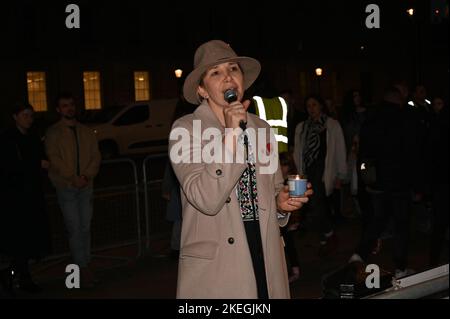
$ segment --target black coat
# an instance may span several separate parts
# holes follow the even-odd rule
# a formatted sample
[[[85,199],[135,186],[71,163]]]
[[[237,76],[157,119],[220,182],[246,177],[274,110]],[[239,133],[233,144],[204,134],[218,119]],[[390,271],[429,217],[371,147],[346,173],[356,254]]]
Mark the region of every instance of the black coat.
[[[20,256],[30,258],[42,258],[50,252],[50,236],[43,187],[43,172],[41,168],[41,160],[45,158],[42,144],[38,136],[31,133],[24,135],[15,127],[4,131],[0,136],[0,145],[2,152],[0,158],[0,172],[1,180],[0,187],[1,201],[0,224],[0,252],[10,256]]]
[[[384,102],[373,111],[367,118],[361,129],[360,136],[360,152],[359,156],[361,160],[368,159],[375,160],[376,168],[377,181],[373,188],[380,190],[395,192],[421,191],[425,182],[425,167],[423,157],[423,149],[419,146],[423,145],[421,134],[419,132],[418,123],[411,112],[407,109],[402,109],[397,105],[386,102]]]
[[[448,184],[449,180],[449,125],[449,116],[448,109],[444,108],[439,114],[432,114],[430,118],[430,124],[429,133],[427,137],[426,150],[428,181],[431,185],[442,184]]]

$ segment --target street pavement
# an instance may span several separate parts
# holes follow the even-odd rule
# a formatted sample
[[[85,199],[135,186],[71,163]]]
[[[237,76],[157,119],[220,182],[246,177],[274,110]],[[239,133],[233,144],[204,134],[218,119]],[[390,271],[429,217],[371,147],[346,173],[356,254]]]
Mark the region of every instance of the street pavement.
[[[44,290],[38,294],[32,295],[17,291],[17,298],[48,299],[171,299],[176,297],[177,260],[170,256],[170,233],[166,232],[151,239],[149,249],[144,251],[143,257],[135,258],[137,251],[136,245],[132,245],[96,253],[93,259],[93,266],[100,281],[93,289],[68,289],[65,285],[65,267],[70,261],[67,257],[44,264],[38,264],[33,267],[34,277]],[[360,235],[360,219],[356,217],[347,219],[337,224],[336,230],[339,240],[339,246],[333,254],[325,258],[318,256],[319,243],[317,234],[310,230],[303,228],[296,232],[296,247],[300,260],[300,279],[291,284],[291,297],[297,299],[314,299],[322,297],[321,281],[323,276],[345,264],[351,255]],[[412,227],[410,262],[410,267],[417,271],[422,271],[428,269],[429,235],[419,231],[416,227]],[[383,240],[381,251],[373,257],[371,262],[375,263],[388,272],[395,272],[391,257],[393,238]],[[442,263],[448,263],[448,244],[444,253]]]

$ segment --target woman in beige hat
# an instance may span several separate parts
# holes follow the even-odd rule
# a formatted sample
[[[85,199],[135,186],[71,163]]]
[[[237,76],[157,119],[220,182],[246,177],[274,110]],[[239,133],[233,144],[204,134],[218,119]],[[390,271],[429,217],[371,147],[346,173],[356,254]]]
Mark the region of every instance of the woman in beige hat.
[[[172,165],[182,188],[183,219],[177,291],[177,298],[289,298],[288,278],[282,242],[278,228],[287,224],[290,213],[302,207],[312,193],[310,188],[303,198],[289,198],[288,188],[283,188],[283,181],[279,166],[275,140],[268,124],[252,114],[247,113],[248,101],[242,101],[244,92],[259,77],[260,63],[253,58],[237,56],[230,46],[222,41],[214,40],[202,44],[195,53],[193,70],[186,79],[183,89],[184,96],[188,102],[199,105],[195,112],[176,121],[173,125],[169,143]],[[270,155],[276,161],[272,172],[265,172],[261,154]],[[213,141],[218,141],[221,150],[214,149],[215,161],[208,160],[205,149]],[[233,157],[244,153],[247,161],[239,161]],[[233,161],[223,160],[223,156],[231,154]],[[245,148],[242,141],[249,141]]]

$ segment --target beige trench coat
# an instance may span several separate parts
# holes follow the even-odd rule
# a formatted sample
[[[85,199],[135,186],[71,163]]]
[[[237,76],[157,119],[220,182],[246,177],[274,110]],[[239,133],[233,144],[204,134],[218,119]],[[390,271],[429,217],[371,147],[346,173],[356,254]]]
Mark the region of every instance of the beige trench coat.
[[[176,163],[172,160],[174,170],[180,182],[183,211],[181,242],[177,289],[177,298],[257,298],[257,288],[249,249],[236,193],[236,184],[246,167],[244,163],[221,164],[217,163]],[[287,224],[289,216],[279,218],[276,207],[276,196],[283,185],[283,181],[276,153],[276,174],[261,174],[260,168],[262,164],[257,160],[257,187],[259,218],[269,294],[269,298],[290,298],[286,262],[279,227]],[[224,129],[209,106],[205,102],[197,108],[195,112],[180,119],[173,124],[172,133],[175,128],[185,128],[193,140],[193,120],[201,120],[201,131],[211,127],[218,128],[222,133]],[[268,124],[252,114],[248,114],[248,128],[263,127],[275,140]],[[171,140],[169,144],[170,151],[180,140]],[[257,144],[256,149],[264,152],[268,146]],[[193,142],[188,149],[193,152]],[[202,141],[202,147],[210,141]]]

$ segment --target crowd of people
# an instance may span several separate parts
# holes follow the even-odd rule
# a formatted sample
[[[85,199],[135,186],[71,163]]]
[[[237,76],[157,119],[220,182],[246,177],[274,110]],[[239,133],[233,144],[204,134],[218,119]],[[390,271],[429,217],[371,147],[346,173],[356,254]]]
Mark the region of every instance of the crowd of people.
[[[384,234],[390,231],[389,226],[393,225],[392,235],[395,243],[392,253],[396,279],[414,273],[408,266],[413,205],[426,205],[432,208],[433,215],[429,217],[432,223],[427,265],[431,267],[439,265],[445,234],[448,229],[448,202],[443,194],[448,188],[448,111],[442,96],[437,96],[428,101],[425,87],[421,84],[414,86],[411,95],[406,81],[394,81],[385,91],[380,101],[370,105],[365,104],[360,91],[352,90],[346,94],[336,122],[340,130],[333,129],[333,125],[322,125],[325,121],[316,115],[315,121],[320,128],[316,131],[327,131],[314,142],[309,141],[301,131],[308,121],[314,120],[310,97],[305,98],[305,106],[309,117],[298,125],[294,136],[295,142],[291,149],[296,160],[296,168],[310,176],[316,196],[330,177],[332,182],[337,182],[335,189],[340,190],[344,184],[348,189],[353,202],[352,213],[361,219],[361,238],[348,262],[367,264],[372,260],[372,256],[379,252]],[[342,157],[346,162],[346,166],[330,175],[326,173],[327,163],[321,163],[322,170],[318,178],[306,169],[300,159],[306,160],[311,152],[305,151],[300,147],[307,147],[308,143],[314,145],[325,143],[326,147],[317,158],[326,159],[331,162],[328,167],[342,168]],[[329,222],[322,219],[324,207],[332,212],[333,200],[327,202],[326,198],[332,199],[333,188],[329,188],[319,205],[312,199],[310,205],[319,219],[322,235],[325,229],[330,229]],[[333,151],[333,139],[346,142]],[[336,240],[331,250],[336,250],[337,245]],[[325,138],[325,134],[330,134],[334,137]],[[325,105],[319,102],[323,111]]]
[[[337,223],[343,221],[344,194],[350,194],[352,215],[361,221],[361,237],[359,242],[345,242],[346,247],[354,247],[354,254],[349,257],[348,264],[361,264],[353,269],[365,269],[364,265],[370,263],[373,255],[380,251],[385,234],[392,231],[395,243],[392,250],[395,278],[401,278],[414,272],[409,266],[410,231],[414,204],[431,206],[434,215],[428,217],[433,221],[427,266],[432,267],[439,264],[446,231],[448,230],[448,202],[444,195],[448,189],[448,112],[443,98],[439,95],[428,101],[425,87],[420,83],[411,90],[405,81],[392,81],[385,90],[380,100],[368,105],[359,90],[348,90],[340,106],[330,105],[330,101],[316,94],[309,95],[304,99],[303,110],[295,106],[294,93],[290,90],[280,91],[278,96],[282,96],[289,105],[288,122],[288,150],[279,153],[280,167],[285,183],[289,174],[302,174],[312,185],[313,194],[299,212],[294,210],[285,226],[280,228],[284,243],[288,274],[285,278],[290,284],[302,276],[300,264],[301,252],[297,251],[295,236],[301,225],[308,219],[313,220],[313,229],[317,230],[319,242],[318,258],[333,256],[339,246],[339,239],[334,229]],[[209,256],[224,253],[230,249],[228,245],[222,248],[222,239],[216,235],[226,236],[229,227],[213,220],[220,220],[220,215],[234,216],[228,208],[230,202],[240,201],[239,192],[221,204],[222,198],[230,193],[230,185],[239,188],[242,182],[236,177],[225,180],[230,183],[223,194],[210,193],[209,199],[222,205],[211,213],[200,201],[207,197],[200,191],[216,183],[217,176],[209,175],[207,165],[201,174],[196,170],[186,174],[175,171],[181,182],[182,196],[185,202],[182,215],[187,206],[193,205],[195,213],[189,212],[195,223],[183,227],[180,248],[180,269],[179,296],[213,296],[202,292],[217,286],[225,276],[214,272],[222,269],[214,263],[221,259],[200,257],[208,251]],[[210,86],[200,77],[191,89],[191,104],[201,104],[193,116],[201,118],[198,113],[207,106],[213,109],[223,128],[229,124],[219,119],[235,106],[240,115],[248,112],[260,115],[261,110],[239,96],[240,105],[227,103],[222,94],[226,89],[238,87],[236,78],[250,76],[240,63],[229,70],[217,61],[203,69],[203,76],[211,74],[220,78],[219,84]],[[205,278],[194,277],[195,265],[203,270],[211,268],[213,276],[208,276],[201,293],[196,289],[186,289],[192,281],[184,282],[186,272],[198,281]],[[253,261],[255,281],[245,283],[254,289],[256,284],[257,297],[277,297],[268,290],[270,294],[263,294],[259,291],[261,264],[255,265],[255,257],[250,254],[242,257]],[[272,99],[277,96],[272,87],[263,82],[257,84],[256,94]],[[237,293],[226,290],[219,293],[219,297],[237,297]],[[263,254],[267,249],[254,249],[255,242],[247,237],[249,248]],[[197,50],[194,65],[194,72],[199,62]],[[217,231],[213,237],[206,229]],[[189,165],[183,165],[183,170],[190,171]],[[208,250],[205,241],[214,246]],[[201,217],[213,214],[214,218]],[[245,215],[241,215],[246,226]],[[388,229],[392,223],[393,230]],[[214,49],[209,54],[214,55]],[[196,192],[192,194],[193,186]]]
[[[41,287],[33,281],[29,267],[31,261],[38,261],[51,254],[51,235],[43,188],[43,178],[49,178],[56,190],[57,198],[64,220],[73,261],[80,269],[82,287],[92,287],[97,280],[90,267],[91,254],[90,250],[93,186],[93,180],[98,172],[101,160],[97,141],[93,131],[77,121],[75,100],[72,95],[66,93],[59,95],[55,103],[60,120],[48,129],[43,139],[33,130],[34,108],[26,102],[19,103],[10,111],[14,124],[2,133],[0,139],[3,151],[1,159],[1,200],[3,207],[0,217],[0,253],[2,260],[0,271],[0,287],[2,294],[12,297],[16,288],[29,293],[41,292]]]
[[[204,43],[196,51],[193,70],[186,78],[178,112],[174,117],[172,131],[183,130],[195,137],[193,121],[202,121],[202,130],[217,128],[223,153],[235,158],[242,152],[246,161],[229,163],[177,161],[172,157],[166,168],[162,195],[168,201],[167,218],[174,223],[171,245],[173,256],[179,262],[177,292],[178,298],[290,298],[289,284],[308,274],[301,272],[301,253],[296,246],[296,236],[305,220],[312,220],[319,244],[318,258],[332,256],[342,244],[355,248],[348,262],[366,264],[381,247],[383,234],[393,221],[395,277],[399,278],[412,273],[408,261],[413,203],[428,203],[434,213],[428,265],[439,265],[448,224],[448,108],[442,96],[437,95],[428,101],[425,86],[418,84],[410,90],[405,81],[393,81],[378,102],[368,105],[359,90],[351,90],[344,96],[343,103],[331,112],[329,103],[319,94],[307,95],[301,108],[297,107],[292,90],[280,91],[289,108],[287,119],[288,150],[275,154],[273,144],[262,145],[251,136],[252,129],[265,129],[270,142],[274,140],[270,125],[251,112],[252,106],[245,93],[257,79],[261,69],[259,62],[253,58],[238,56],[228,44],[215,40]],[[56,107],[61,119],[48,129],[42,141],[32,130],[34,109],[27,103],[18,103],[10,113],[15,125],[0,134],[3,153],[0,167],[2,180],[1,199],[4,208],[0,216],[0,252],[3,264],[0,270],[0,287],[4,293],[12,295],[14,279],[20,289],[37,293],[41,288],[33,281],[29,268],[30,260],[40,260],[51,252],[51,242],[42,183],[43,177],[48,176],[55,188],[67,232],[73,262],[81,268],[82,287],[93,287],[98,281],[90,266],[91,258],[90,228],[93,211],[93,181],[99,170],[101,159],[95,134],[76,119],[75,98],[69,94],[61,94],[56,101]],[[344,219],[342,210],[344,189],[348,189],[352,202],[352,213],[361,220],[361,237],[358,243],[341,243],[335,231],[336,223]],[[286,182],[289,174],[300,174],[308,178],[308,189],[302,197],[291,197]],[[261,147],[277,159],[277,170],[267,174],[261,173],[262,162],[258,156]],[[194,143],[187,146],[189,156],[197,150]],[[232,100],[223,94],[230,90],[236,95]],[[176,146],[176,141],[169,139],[169,151]],[[188,105],[200,105],[186,111]]]

